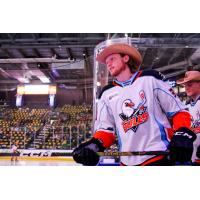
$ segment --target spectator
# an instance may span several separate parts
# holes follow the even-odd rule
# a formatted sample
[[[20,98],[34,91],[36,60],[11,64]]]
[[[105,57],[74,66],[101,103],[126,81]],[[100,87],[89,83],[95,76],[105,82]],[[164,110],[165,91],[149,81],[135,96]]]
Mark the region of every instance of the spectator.
[[[189,111],[192,117],[192,127],[194,131],[197,135],[197,138],[195,142],[194,143],[194,150],[193,154],[192,159],[196,164],[196,165],[200,165],[200,134],[199,136],[200,130],[200,72],[198,71],[187,71],[184,78],[177,80],[177,84],[180,84],[184,86],[185,87],[185,91],[188,97],[192,98],[191,99],[189,107]]]
[[[12,145],[11,150],[11,161],[18,161],[19,151],[18,152],[18,147],[19,141],[17,141]]]

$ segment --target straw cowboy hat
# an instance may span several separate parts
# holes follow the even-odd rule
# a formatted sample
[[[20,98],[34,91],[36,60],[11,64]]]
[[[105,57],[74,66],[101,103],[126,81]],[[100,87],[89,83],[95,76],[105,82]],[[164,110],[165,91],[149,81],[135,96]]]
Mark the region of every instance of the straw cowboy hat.
[[[96,60],[101,63],[104,64],[106,64],[106,59],[109,55],[113,54],[120,53],[128,55],[133,58],[134,62],[135,62],[136,66],[140,66],[142,62],[142,57],[138,50],[134,47],[127,44],[117,43],[119,44],[114,44],[110,45],[107,47],[101,52],[97,55]]]
[[[189,71],[185,73],[185,77],[178,80],[177,79],[177,84],[183,84],[190,81],[200,81],[200,72],[198,71]]]

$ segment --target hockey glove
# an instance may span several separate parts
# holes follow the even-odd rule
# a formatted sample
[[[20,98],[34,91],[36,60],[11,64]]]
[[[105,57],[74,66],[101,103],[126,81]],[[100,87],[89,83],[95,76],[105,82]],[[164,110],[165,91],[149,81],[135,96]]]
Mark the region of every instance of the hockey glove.
[[[187,162],[191,161],[191,159],[193,151],[193,142],[194,142],[196,138],[196,134],[189,129],[184,127],[180,128],[174,133],[174,134],[171,140],[171,142],[169,146],[170,156],[170,160],[173,162]]]
[[[74,149],[73,154],[73,159],[78,163],[80,163],[87,166],[94,166],[98,164],[100,157],[96,152],[100,151],[104,151],[106,149],[103,146],[101,141],[97,139],[93,138],[88,141],[81,144],[76,148]]]

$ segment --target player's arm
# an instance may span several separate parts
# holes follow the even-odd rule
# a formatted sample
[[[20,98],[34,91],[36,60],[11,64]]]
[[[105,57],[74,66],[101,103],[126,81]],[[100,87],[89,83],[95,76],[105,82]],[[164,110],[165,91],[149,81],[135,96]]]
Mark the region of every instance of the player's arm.
[[[96,118],[95,126],[95,130],[96,130],[93,136],[90,140],[79,145],[73,152],[73,157],[76,162],[85,165],[93,166],[98,164],[99,160],[99,155],[95,152],[103,151],[107,148],[109,148],[113,143],[114,145],[115,138],[114,119],[111,112],[108,107],[106,103],[106,99],[103,95],[98,103],[97,120]]]
[[[196,138],[196,134],[191,130],[191,116],[176,94],[175,94],[170,86],[162,81],[158,80],[156,80],[156,86],[154,92],[157,102],[165,113],[167,117],[171,120],[173,131],[174,132],[172,136],[171,141],[168,148],[169,148],[170,152],[170,159],[174,162],[186,162],[191,160],[193,149],[193,143]]]

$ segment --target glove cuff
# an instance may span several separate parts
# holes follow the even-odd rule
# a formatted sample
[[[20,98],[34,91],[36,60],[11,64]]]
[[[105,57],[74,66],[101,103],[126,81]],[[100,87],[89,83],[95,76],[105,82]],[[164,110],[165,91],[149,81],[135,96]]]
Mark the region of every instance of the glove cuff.
[[[103,151],[106,149],[103,147],[103,142],[99,139],[97,139],[93,137],[90,141],[91,143],[92,145],[92,143],[97,145],[98,149],[98,151],[102,152]]]
[[[93,137],[91,139],[81,144],[80,145],[78,148],[78,149],[87,148],[93,150],[94,152],[103,151],[106,149],[103,147],[103,142],[102,144],[101,140],[97,139]]]
[[[174,136],[182,136],[187,138],[193,141],[195,141],[195,140],[197,137],[195,133],[191,130],[185,127],[182,127],[177,130],[176,131],[174,134]]]

